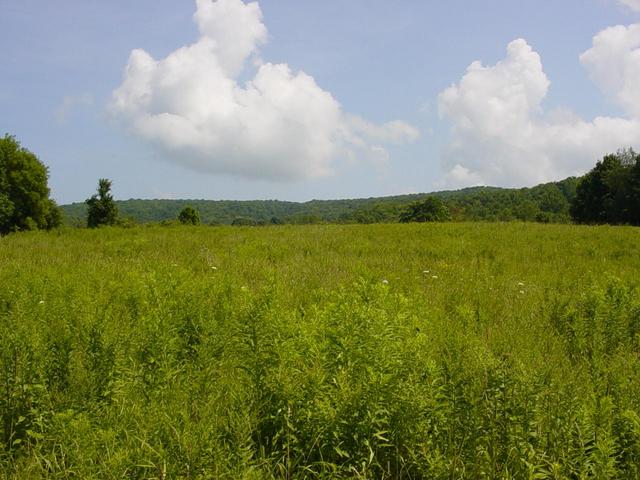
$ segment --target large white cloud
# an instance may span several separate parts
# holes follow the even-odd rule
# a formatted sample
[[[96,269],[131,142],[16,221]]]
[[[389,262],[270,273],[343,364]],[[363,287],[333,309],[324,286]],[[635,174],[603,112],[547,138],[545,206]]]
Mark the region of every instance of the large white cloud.
[[[628,26],[617,26],[608,28],[597,34],[593,40],[593,47],[580,56],[581,63],[588,69],[591,77],[604,93],[612,98],[630,115],[636,118],[640,118],[640,23]]]
[[[156,60],[143,50],[135,50],[131,53],[122,84],[113,94],[111,110],[128,123],[135,133],[168,153],[169,158],[201,171],[233,174],[251,178],[285,180],[317,177],[332,174],[336,158],[371,157],[377,162],[388,155],[381,144],[411,141],[418,137],[418,130],[404,122],[394,121],[384,125],[374,125],[359,117],[345,113],[330,93],[320,88],[312,77],[302,72],[294,72],[285,64],[264,63],[258,58],[259,48],[268,38],[259,6],[256,2],[246,4],[241,0],[196,0],[197,8],[194,18],[201,35],[196,43],[180,48],[161,60]],[[251,58],[258,69],[250,81],[240,85],[238,78]]]
[[[593,47],[581,56],[582,62],[596,82],[624,108],[628,115],[624,118],[599,117],[587,122],[568,110],[543,111],[542,102],[547,94],[550,83],[542,67],[540,56],[521,38],[508,45],[506,58],[492,66],[484,66],[479,62],[471,63],[460,82],[448,88],[439,95],[439,112],[452,122],[452,139],[443,157],[448,172],[445,184],[452,186],[476,184],[513,185],[528,185],[580,174],[592,166],[596,159],[621,147],[632,146],[640,142],[640,91],[637,80],[640,70],[639,27],[635,25],[630,27],[617,27],[603,31],[594,38]]]

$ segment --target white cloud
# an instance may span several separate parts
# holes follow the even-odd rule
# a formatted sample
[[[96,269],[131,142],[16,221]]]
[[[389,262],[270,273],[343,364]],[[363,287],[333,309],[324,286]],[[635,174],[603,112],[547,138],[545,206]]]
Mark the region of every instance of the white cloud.
[[[156,60],[143,50],[135,50],[131,53],[122,84],[113,94],[111,110],[128,123],[136,134],[167,152],[174,161],[201,171],[233,174],[249,178],[287,180],[325,176],[332,173],[335,159],[366,156],[377,162],[389,156],[380,144],[409,142],[418,136],[417,130],[404,122],[396,121],[379,126],[345,113],[331,94],[318,86],[312,77],[302,72],[294,72],[285,64],[263,63],[259,58],[259,48],[268,38],[257,2],[246,4],[240,0],[196,0],[197,8],[194,18],[202,37],[195,43],[178,49],[162,60]],[[255,76],[244,84],[239,84],[238,77],[251,57],[257,66]]]
[[[414,127],[402,121],[397,120],[388,122],[382,125],[377,125],[369,122],[355,115],[345,115],[345,121],[347,126],[350,131],[356,134],[385,143],[400,144],[412,142],[418,139],[420,132]]]
[[[448,88],[439,95],[439,111],[452,122],[452,139],[444,155],[444,161],[448,171],[445,183],[450,186],[465,186],[475,184],[514,185],[529,185],[579,174],[592,167],[595,161],[604,154],[638,142],[640,138],[640,91],[634,83],[640,61],[634,48],[636,29],[631,27],[623,32],[617,31],[612,35],[606,30],[594,37],[594,47],[580,57],[594,79],[623,105],[629,116],[625,118],[598,117],[590,121],[585,121],[568,110],[543,111],[542,102],[547,94],[550,83],[542,67],[540,56],[521,38],[508,45],[506,58],[492,66],[484,66],[479,62],[472,63],[459,83]]]
[[[640,12],[640,0],[618,0],[620,4],[621,4],[629,8],[634,11],[639,12]]]
[[[604,93],[612,98],[630,115],[640,119],[640,23],[628,26],[618,26],[607,28],[596,35],[593,40],[593,47],[580,56],[581,62],[589,72],[591,77]],[[636,3],[640,5],[640,0]]]
[[[213,49],[221,67],[230,76],[235,76],[241,71],[246,59],[255,52],[258,46],[265,43],[267,39],[267,30],[262,21],[261,9],[256,1],[246,5],[240,1],[220,0],[216,1],[206,0],[196,0],[197,10],[193,17],[202,35],[214,43]]]

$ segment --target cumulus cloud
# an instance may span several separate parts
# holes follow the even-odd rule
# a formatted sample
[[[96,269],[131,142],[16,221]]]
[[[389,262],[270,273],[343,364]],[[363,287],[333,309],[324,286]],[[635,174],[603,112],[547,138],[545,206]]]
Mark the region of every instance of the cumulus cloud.
[[[640,0],[618,0],[620,4],[621,4],[629,8],[634,11],[639,12],[640,12]]]
[[[608,28],[597,34],[593,40],[593,47],[580,56],[581,63],[586,67],[592,79],[606,95],[610,97],[630,115],[636,118],[640,118],[640,23],[628,26],[617,26]]]
[[[162,149],[174,160],[200,171],[232,174],[256,179],[290,180],[325,176],[333,173],[335,160],[341,158],[370,157],[377,162],[388,156],[382,144],[412,141],[419,135],[415,128],[401,121],[375,125],[359,117],[345,113],[333,95],[318,86],[313,77],[303,72],[294,72],[288,65],[263,62],[259,56],[259,49],[267,40],[268,34],[257,2],[245,4],[242,0],[196,0],[194,19],[201,35],[198,42],[178,49],[163,59],[157,60],[142,49],[132,51],[126,68],[122,85],[113,92],[111,110],[127,123],[137,135]],[[254,77],[241,85],[238,79],[252,58],[256,69]]]
[[[607,29],[594,37],[593,47],[580,57],[583,64],[602,89],[618,101],[629,115],[623,118],[600,116],[588,122],[565,108],[545,113],[541,105],[551,84],[543,69],[540,57],[524,39],[518,39],[508,44],[506,57],[493,66],[485,66],[478,62],[472,63],[460,81],[439,94],[439,112],[452,123],[452,139],[444,155],[444,161],[448,172],[445,183],[450,186],[463,186],[475,184],[514,185],[531,185],[582,173],[593,165],[594,161],[604,154],[635,143],[640,139],[640,90],[636,85],[640,64],[638,45],[638,26]]]

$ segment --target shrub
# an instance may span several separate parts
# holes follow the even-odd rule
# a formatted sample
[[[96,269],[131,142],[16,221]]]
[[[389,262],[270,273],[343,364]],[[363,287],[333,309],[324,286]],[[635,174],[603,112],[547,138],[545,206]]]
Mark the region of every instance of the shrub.
[[[404,223],[413,222],[442,222],[451,220],[451,216],[449,211],[443,201],[436,197],[431,196],[422,201],[412,203],[407,206],[400,216],[400,221]]]
[[[187,206],[180,211],[178,218],[179,222],[184,225],[200,225],[200,219],[199,211],[190,206]]]

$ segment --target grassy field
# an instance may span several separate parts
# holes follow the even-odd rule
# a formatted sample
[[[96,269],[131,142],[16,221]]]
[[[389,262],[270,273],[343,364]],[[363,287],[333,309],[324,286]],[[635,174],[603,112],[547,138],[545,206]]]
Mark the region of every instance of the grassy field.
[[[640,232],[632,228],[559,226],[511,223],[238,228],[222,227],[108,229],[19,234],[0,238],[0,474],[6,478],[143,479],[393,478],[398,479],[515,478],[519,479],[640,478]]]

